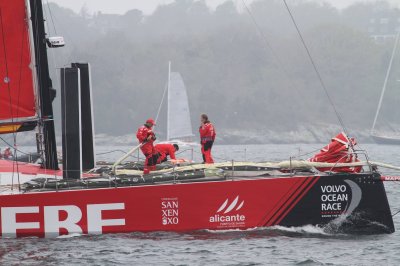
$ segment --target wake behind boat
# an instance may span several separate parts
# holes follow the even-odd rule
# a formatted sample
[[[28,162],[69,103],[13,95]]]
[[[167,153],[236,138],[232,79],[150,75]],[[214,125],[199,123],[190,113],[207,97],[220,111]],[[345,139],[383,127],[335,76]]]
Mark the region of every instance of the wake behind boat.
[[[9,50],[8,59],[14,63],[21,62],[21,53],[17,44],[25,43],[22,64],[1,70],[0,75],[5,78],[8,87],[19,86],[14,81],[18,75],[23,75],[23,100],[10,89],[8,94],[0,94],[2,103],[7,107],[0,110],[0,119],[6,121],[0,128],[3,132],[12,133],[38,128],[37,142],[41,156],[41,164],[22,163],[17,161],[0,161],[0,178],[10,178],[13,190],[0,195],[0,232],[2,237],[36,236],[41,237],[51,237],[69,234],[94,234],[144,231],[175,231],[245,229],[258,227],[315,225],[333,232],[364,233],[369,234],[392,233],[395,229],[383,182],[385,178],[378,172],[377,167],[392,167],[383,164],[370,162],[365,153],[356,149],[355,141],[342,132],[317,154],[305,162],[290,159],[284,162],[231,162],[211,164],[183,163],[179,165],[167,163],[149,174],[143,174],[143,165],[136,163],[120,164],[127,156],[123,157],[112,166],[95,167],[94,137],[90,68],[89,63],[74,63],[61,69],[62,136],[63,152],[61,170],[58,163],[56,147],[52,103],[53,98],[47,59],[46,43],[49,47],[63,46],[63,39],[47,37],[43,23],[42,2],[38,0],[15,0],[1,2],[2,23],[6,31],[0,40],[5,40],[3,45],[16,48]],[[16,28],[21,34],[12,34]],[[24,174],[28,180],[23,180]]]

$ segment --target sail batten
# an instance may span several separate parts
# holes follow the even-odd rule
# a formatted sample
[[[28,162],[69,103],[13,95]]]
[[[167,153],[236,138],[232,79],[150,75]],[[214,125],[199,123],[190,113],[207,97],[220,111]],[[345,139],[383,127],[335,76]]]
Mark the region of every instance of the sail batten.
[[[29,39],[30,33],[25,0],[14,0],[12,1],[1,1],[0,6],[0,123],[15,122],[17,125],[21,121],[31,120],[37,117],[34,91],[33,74],[31,66],[32,62],[31,52]]]

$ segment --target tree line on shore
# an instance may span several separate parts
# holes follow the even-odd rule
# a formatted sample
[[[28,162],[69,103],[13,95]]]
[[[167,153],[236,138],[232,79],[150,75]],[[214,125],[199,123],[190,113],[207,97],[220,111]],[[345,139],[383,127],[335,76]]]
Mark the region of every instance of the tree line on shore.
[[[306,54],[282,1],[254,1],[249,6],[253,19],[239,2],[227,1],[211,11],[203,1],[179,0],[169,4],[161,5],[149,16],[138,10],[130,10],[121,15],[100,13],[90,14],[83,8],[79,14],[52,3],[45,7],[48,29],[52,35],[63,35],[67,43],[66,47],[49,53],[54,86],[58,89],[56,69],[70,62],[91,62],[96,132],[112,135],[123,135],[134,132],[145,119],[156,115],[167,80],[168,70],[168,61],[172,61],[172,70],[181,73],[187,89],[192,118],[193,128],[197,130],[199,113],[207,112],[221,134],[227,134],[236,129],[248,129],[249,134],[255,130],[271,130],[277,132],[292,130],[305,125],[338,124],[335,114]],[[394,37],[379,43],[370,37],[368,30],[372,19],[388,14],[392,16],[400,15],[400,10],[385,2],[373,3],[357,3],[341,11],[329,5],[306,1],[291,1],[290,6],[329,93],[347,128],[365,129],[371,126],[394,43]],[[396,58],[390,78],[378,126],[395,125],[399,116],[400,60]],[[162,135],[165,127],[165,106],[161,112],[158,129]],[[56,110],[60,107],[57,101]],[[259,28],[254,25],[253,18]]]

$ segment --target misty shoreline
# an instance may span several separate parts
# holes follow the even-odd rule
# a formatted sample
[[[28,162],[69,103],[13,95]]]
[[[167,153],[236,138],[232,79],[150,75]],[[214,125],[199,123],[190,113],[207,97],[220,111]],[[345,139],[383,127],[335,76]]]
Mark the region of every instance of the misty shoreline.
[[[282,130],[278,131],[265,128],[255,129],[243,128],[245,129],[236,128],[227,130],[223,128],[219,130],[217,126],[217,138],[215,142],[216,145],[242,145],[265,144],[325,144],[329,143],[331,138],[343,131],[338,125],[330,124],[319,124],[317,125],[303,125],[294,130]],[[136,132],[132,131],[131,133],[118,136],[114,136],[106,133],[99,133],[95,134],[95,142],[97,146],[133,146],[137,145]],[[358,143],[375,143],[371,137],[369,129],[348,129],[349,137],[354,137]],[[17,137],[17,144],[23,146],[35,146],[35,137],[29,132],[20,132]],[[165,135],[156,131],[158,138],[158,142],[165,141]],[[393,135],[393,131],[386,129],[378,132],[384,135]],[[3,137],[8,143],[13,143],[12,136]],[[198,142],[199,138],[196,134],[192,142]],[[57,134],[57,141],[61,143],[61,136]],[[6,146],[5,143],[1,143],[0,147]]]
[[[49,36],[65,35],[66,46],[49,55],[53,87],[59,91],[59,72],[53,70],[73,62],[89,62],[91,66],[93,97],[94,123],[99,143],[121,143],[132,145],[136,143],[135,130],[150,117],[156,118],[168,76],[168,61],[172,62],[171,71],[181,73],[187,92],[193,129],[196,135],[199,114],[207,113],[217,128],[218,138],[216,144],[305,143],[327,143],[331,137],[342,131],[339,126],[333,126],[338,120],[308,60],[286,11],[280,1],[252,1],[249,8],[271,47],[267,46],[247,12],[239,12],[233,1],[227,1],[211,11],[203,1],[176,1],[160,6],[150,16],[138,10],[129,10],[125,14],[77,13],[54,3],[45,8],[45,13],[50,9],[56,21],[49,28]],[[292,6],[302,32],[332,100],[351,136],[356,137],[359,142],[372,142],[369,133],[375,114],[394,43],[394,31],[399,25],[400,10],[383,1],[378,3],[355,3],[341,10],[329,5],[306,1],[300,1]],[[392,133],[400,128],[397,124],[391,132],[387,125],[397,123],[400,112],[398,87],[399,83],[400,56],[395,57],[376,127]],[[165,139],[167,124],[167,108],[165,103],[160,110],[157,126],[159,140]],[[61,98],[56,96],[54,107],[56,135],[61,135]],[[380,42],[373,36],[385,33],[386,38]]]

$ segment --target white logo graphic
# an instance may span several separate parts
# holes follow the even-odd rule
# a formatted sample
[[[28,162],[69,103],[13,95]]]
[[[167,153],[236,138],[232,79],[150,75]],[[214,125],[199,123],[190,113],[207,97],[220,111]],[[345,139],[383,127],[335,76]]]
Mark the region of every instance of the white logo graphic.
[[[229,204],[229,198],[225,200],[222,204],[218,209],[214,215],[209,218],[209,223],[218,223],[218,228],[222,228],[237,227],[245,226],[245,222],[246,218],[245,215],[239,213],[238,211],[241,210],[244,205],[244,200],[239,200],[239,196],[235,196],[237,197]]]
[[[223,211],[225,208],[224,214],[226,214],[232,211],[236,206],[239,201],[239,196],[237,196],[234,200],[229,206],[227,209],[226,207],[229,203],[229,199],[226,199],[225,201],[220,207],[217,211],[217,213],[219,213]],[[244,200],[242,200],[242,201],[236,209],[236,211],[240,210],[242,208],[244,204]]]
[[[113,218],[104,218],[104,212],[111,212],[117,210],[125,210],[125,203],[107,203],[105,204],[89,204],[85,206],[68,205],[48,206],[41,207],[37,206],[5,207],[1,207],[1,229],[2,237],[17,237],[17,231],[29,229],[35,231],[45,233],[45,237],[56,237],[60,235],[60,229],[66,230],[68,234],[79,233],[83,233],[82,224],[87,224],[87,233],[92,234],[100,234],[109,231],[108,227],[113,226],[122,226],[126,225],[126,220],[121,214]],[[28,214],[35,214],[39,215],[44,219],[28,220],[31,222],[21,222],[17,217]],[[61,211],[67,213],[66,218],[60,215]],[[85,215],[82,214],[86,211]]]
[[[321,213],[322,217],[337,217],[341,215],[350,215],[359,204],[361,200],[362,196],[362,192],[360,187],[354,182],[350,180],[343,180],[348,186],[344,184],[338,185],[329,185],[321,186]],[[351,201],[349,196],[351,195]],[[350,190],[347,188],[350,187]]]

